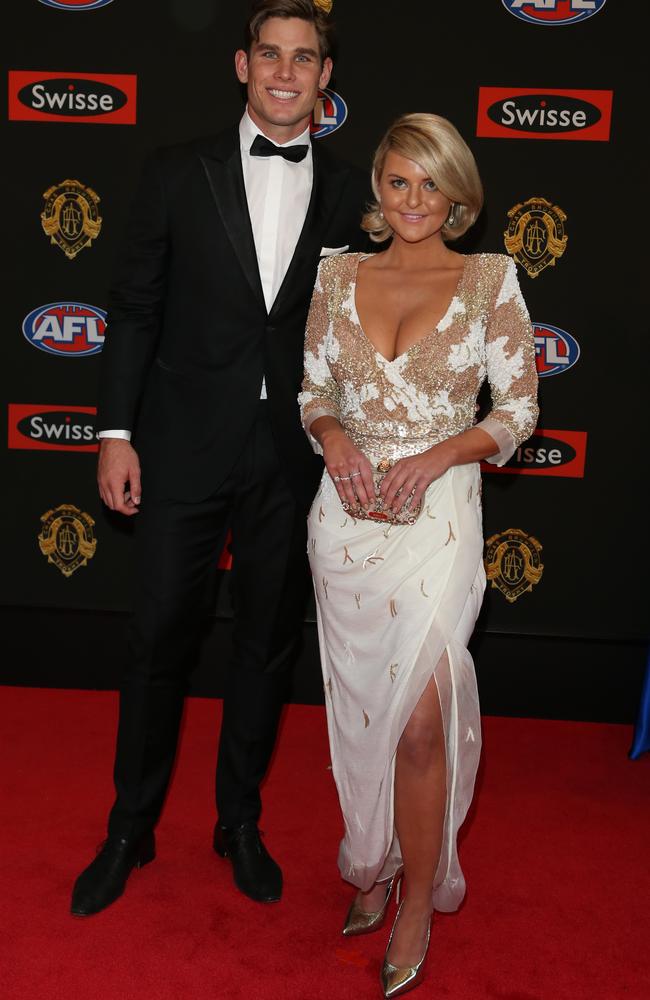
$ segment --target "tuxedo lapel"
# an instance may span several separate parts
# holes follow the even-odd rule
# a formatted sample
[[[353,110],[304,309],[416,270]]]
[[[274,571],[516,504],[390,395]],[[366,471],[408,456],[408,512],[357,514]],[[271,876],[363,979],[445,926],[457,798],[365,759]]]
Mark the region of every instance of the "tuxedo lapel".
[[[239,133],[237,127],[218,136],[209,152],[200,156],[216,206],[236,255],[254,294],[266,311],[251,223],[248,209],[241,162]]]
[[[318,258],[321,247],[321,241],[327,221],[335,209],[348,168],[335,162],[320,149],[317,141],[312,143],[313,167],[313,180],[311,196],[305,220],[292,258],[270,312],[271,316],[280,311],[299,279],[300,271],[306,260],[311,261]]]

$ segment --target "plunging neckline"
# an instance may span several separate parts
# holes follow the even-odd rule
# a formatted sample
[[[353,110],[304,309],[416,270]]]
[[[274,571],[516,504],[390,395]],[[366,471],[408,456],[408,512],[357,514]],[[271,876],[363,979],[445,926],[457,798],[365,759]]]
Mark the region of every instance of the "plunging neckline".
[[[463,255],[463,266],[452,296],[445,311],[433,329],[429,331],[409,346],[406,350],[395,356],[392,360],[385,357],[376,347],[373,342],[365,331],[361,322],[356,303],[357,282],[359,266],[362,261],[369,258],[372,254],[360,254],[357,260],[352,281],[352,301],[357,325],[363,337],[375,354],[387,364],[392,364],[405,357],[414,349],[419,346],[429,338],[436,334],[449,315],[454,304],[457,299],[467,271],[470,255]]]

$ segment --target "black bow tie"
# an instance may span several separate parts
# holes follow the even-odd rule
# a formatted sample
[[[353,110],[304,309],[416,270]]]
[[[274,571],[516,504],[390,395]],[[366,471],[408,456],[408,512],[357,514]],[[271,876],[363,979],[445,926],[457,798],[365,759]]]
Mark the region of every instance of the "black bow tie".
[[[292,162],[299,162],[303,160],[307,154],[309,147],[308,145],[277,146],[259,133],[255,138],[250,149],[250,155],[255,156],[266,157],[278,155]]]

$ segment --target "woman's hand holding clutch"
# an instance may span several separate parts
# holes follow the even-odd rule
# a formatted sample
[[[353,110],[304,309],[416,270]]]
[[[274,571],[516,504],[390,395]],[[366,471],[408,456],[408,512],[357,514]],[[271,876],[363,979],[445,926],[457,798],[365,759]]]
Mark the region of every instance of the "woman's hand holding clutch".
[[[326,468],[334,483],[342,503],[347,503],[352,511],[360,505],[366,509],[375,501],[375,492],[371,465],[365,455],[357,449],[334,418],[323,417],[315,421],[311,432],[316,424],[322,424],[317,429],[317,435],[322,447]],[[328,426],[322,426],[327,421]]]
[[[449,439],[419,454],[397,461],[384,477],[381,486],[381,494],[384,499],[384,508],[391,508],[399,512],[408,499],[413,510],[421,501],[426,490],[430,484],[439,478],[454,464],[454,448]]]

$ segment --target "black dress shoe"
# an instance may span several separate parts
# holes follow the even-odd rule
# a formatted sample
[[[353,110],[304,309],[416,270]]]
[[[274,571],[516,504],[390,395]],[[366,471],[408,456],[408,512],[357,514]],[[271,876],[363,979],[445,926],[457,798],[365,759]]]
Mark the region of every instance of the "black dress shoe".
[[[228,828],[219,824],[215,825],[213,845],[218,855],[231,861],[235,883],[241,892],[257,902],[274,902],[280,899],[282,891],[282,873],[280,868],[270,855],[262,843],[259,831],[254,821],[249,821],[236,828]]]
[[[155,842],[154,835],[151,831],[137,838],[119,837],[110,837],[105,841],[96,857],[77,879],[73,888],[71,914],[77,916],[87,916],[95,914],[106,908],[122,895],[129,875],[134,867],[139,868],[155,859]]]

